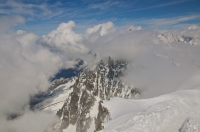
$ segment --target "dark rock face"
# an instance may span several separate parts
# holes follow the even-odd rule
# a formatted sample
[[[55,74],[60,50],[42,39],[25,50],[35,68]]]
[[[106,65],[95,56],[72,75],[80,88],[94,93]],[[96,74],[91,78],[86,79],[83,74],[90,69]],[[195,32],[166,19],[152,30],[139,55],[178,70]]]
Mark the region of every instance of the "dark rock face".
[[[97,116],[95,119],[95,124],[96,130],[95,131],[103,130],[104,129],[103,122],[104,124],[104,120],[110,120],[110,114],[108,109],[102,105],[103,101],[101,101],[103,100],[99,101],[98,111],[98,115]]]
[[[61,118],[62,122],[60,127],[59,130],[61,132],[62,132],[63,129],[67,128],[69,124],[76,125],[77,125],[76,130],[78,132],[87,132],[87,130],[90,126],[91,120],[93,119],[89,116],[86,115],[90,112],[90,108],[94,105],[95,99],[94,97],[89,94],[87,90],[79,91],[74,90],[70,95],[70,99],[69,97],[63,106],[62,109],[60,109],[57,113],[57,115]]]
[[[73,87],[73,91],[69,95],[66,100],[63,106],[57,113],[57,114],[60,119],[60,123],[59,121],[54,127],[57,132],[61,132],[65,129],[70,125],[76,126],[76,132],[87,132],[91,125],[95,127],[93,131],[101,130],[104,128],[103,125],[104,122],[110,119],[110,114],[108,109],[102,105],[103,100],[108,100],[113,97],[131,98],[136,95],[140,93],[137,89],[126,85],[120,80],[120,77],[123,76],[127,66],[127,63],[123,61],[114,61],[109,56],[107,64],[102,61],[98,64],[95,70],[91,71],[90,70],[80,73],[77,78],[75,84],[71,87]],[[96,111],[96,115],[91,114],[92,109]],[[56,85],[60,83],[55,83]]]

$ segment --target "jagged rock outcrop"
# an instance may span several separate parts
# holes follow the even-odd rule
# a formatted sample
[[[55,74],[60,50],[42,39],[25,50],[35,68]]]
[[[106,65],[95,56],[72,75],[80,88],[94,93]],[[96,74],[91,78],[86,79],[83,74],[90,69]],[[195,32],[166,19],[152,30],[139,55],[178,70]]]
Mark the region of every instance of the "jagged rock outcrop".
[[[94,131],[98,131],[104,129],[103,123],[105,123],[103,122],[112,119],[110,118],[110,114],[108,109],[102,105],[103,101],[101,101],[103,100],[99,101],[98,111],[98,115],[97,116],[95,119],[95,126],[96,130]]]
[[[96,69],[92,70],[88,70],[80,73],[76,79],[75,83],[70,87],[74,88],[67,98],[62,108],[56,112],[60,120],[52,129],[58,132],[63,132],[63,129],[74,128],[76,132],[84,132],[102,130],[103,128],[103,123],[110,119],[110,115],[109,111],[106,107],[102,105],[102,100],[108,100],[113,97],[131,98],[140,93],[139,89],[124,84],[120,79],[124,74],[127,67],[127,62],[123,61],[113,61],[110,56],[107,63],[101,61],[97,64]],[[59,84],[57,81],[55,85]]]

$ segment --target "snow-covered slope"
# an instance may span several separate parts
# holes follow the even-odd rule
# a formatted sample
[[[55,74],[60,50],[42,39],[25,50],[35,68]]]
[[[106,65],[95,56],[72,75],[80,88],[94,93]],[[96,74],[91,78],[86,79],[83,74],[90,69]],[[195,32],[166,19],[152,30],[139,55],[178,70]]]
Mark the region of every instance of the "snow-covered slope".
[[[157,97],[149,99],[137,100],[114,98],[109,101],[104,102],[104,105],[107,106],[110,111],[112,120],[111,120],[105,124],[105,132],[162,132],[178,132],[180,127],[180,130],[185,132],[188,121],[184,123],[188,117],[196,117],[200,122],[200,90],[184,90],[186,91],[181,91],[170,94]],[[191,131],[186,131],[189,132]]]
[[[72,85],[75,83],[76,77],[75,77],[68,79],[64,79],[62,78],[58,80],[55,80],[52,84],[52,90],[51,88],[47,94],[47,98],[38,104],[37,105],[36,104],[34,108],[39,110],[50,111],[56,114],[57,111],[61,108],[62,108],[63,105],[65,101],[69,94],[70,93],[71,93],[73,89],[72,90]],[[59,81],[59,85],[58,83]]]

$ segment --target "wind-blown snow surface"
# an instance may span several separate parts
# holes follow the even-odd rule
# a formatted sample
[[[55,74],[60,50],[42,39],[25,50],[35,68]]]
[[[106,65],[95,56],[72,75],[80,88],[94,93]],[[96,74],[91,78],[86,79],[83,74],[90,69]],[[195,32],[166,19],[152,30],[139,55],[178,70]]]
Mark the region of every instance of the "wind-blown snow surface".
[[[195,118],[187,118],[183,124],[182,125],[180,129],[179,128],[179,132],[199,132],[200,130],[200,120]]]
[[[106,123],[104,132],[161,132],[178,132],[182,125],[188,117],[194,117],[200,121],[200,118],[200,90],[195,90],[186,90],[177,92],[170,94],[157,97],[148,99],[137,100],[114,98],[109,101],[104,102],[104,105],[107,106],[111,113],[112,120]],[[192,127],[196,127],[194,122]]]

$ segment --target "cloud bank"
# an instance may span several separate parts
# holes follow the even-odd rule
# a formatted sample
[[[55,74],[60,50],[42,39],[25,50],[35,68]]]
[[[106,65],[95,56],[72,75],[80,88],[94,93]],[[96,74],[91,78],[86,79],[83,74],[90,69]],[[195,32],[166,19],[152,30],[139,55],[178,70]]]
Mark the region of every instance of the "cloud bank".
[[[129,62],[127,76],[121,79],[130,84],[143,90],[143,98],[151,97],[175,91],[181,89],[194,88],[199,86],[200,50],[200,30],[198,26],[194,26],[185,30],[173,31],[159,31],[144,29],[134,26],[117,29],[112,22],[103,23],[87,29],[85,34],[78,34],[72,29],[76,26],[74,21],[70,21],[66,23],[61,23],[58,28],[52,31],[48,34],[42,37],[20,30],[16,32],[10,30],[10,27],[24,22],[24,18],[17,16],[14,17],[1,17],[0,22],[6,25],[3,30],[0,30],[0,88],[0,131],[12,132],[13,131],[26,132],[30,129],[34,131],[41,132],[51,123],[53,122],[54,118],[50,113],[32,112],[29,109],[29,104],[28,104],[30,96],[42,91],[47,90],[50,84],[49,79],[58,72],[61,68],[71,68],[77,63],[77,59],[81,59],[85,61],[84,65],[92,66],[101,59],[107,58],[109,56],[115,59],[125,59]],[[13,120],[9,120],[9,115],[16,114],[23,115]],[[170,41],[164,41],[159,36],[163,36]],[[191,46],[191,39],[197,44]],[[174,35],[181,36],[174,40]],[[195,85],[189,85],[195,81]],[[5,23],[5,21],[12,21],[9,23]]]

